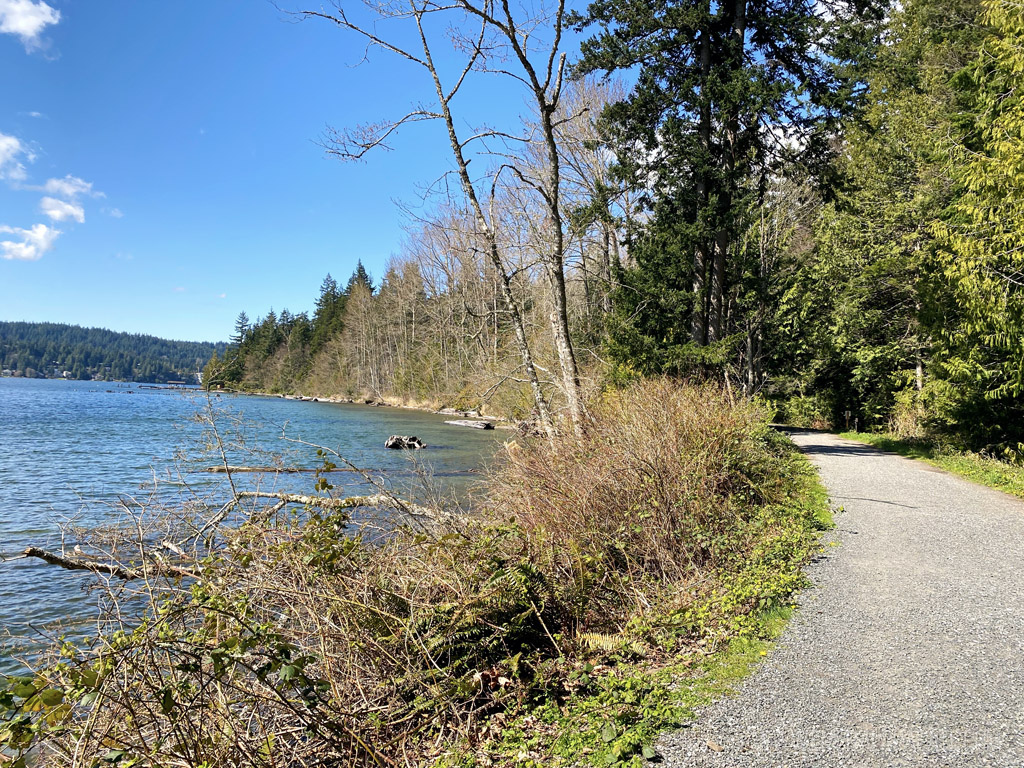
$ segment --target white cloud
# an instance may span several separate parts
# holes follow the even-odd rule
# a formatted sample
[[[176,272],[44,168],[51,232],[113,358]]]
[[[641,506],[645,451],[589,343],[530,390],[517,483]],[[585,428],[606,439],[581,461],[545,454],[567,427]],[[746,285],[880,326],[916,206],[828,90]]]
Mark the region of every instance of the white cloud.
[[[182,293],[186,291],[185,287],[181,286],[177,286],[172,289],[174,293]]]
[[[124,213],[119,209],[115,207],[111,209],[104,209],[104,212],[108,215],[113,218],[119,219],[124,217]]]
[[[16,137],[0,133],[0,179],[4,179],[18,183],[24,181],[27,176],[24,164],[20,162],[22,158],[30,162],[35,159],[35,155]]]
[[[35,161],[35,153],[22,141],[16,137],[0,133],[0,181],[5,181],[14,189],[47,193],[39,201],[39,210],[53,222],[85,222],[85,209],[79,202],[80,197],[106,197],[103,193],[93,189],[93,184],[70,174],[62,178],[50,178],[41,186],[28,185],[25,163]],[[0,240],[0,259],[34,261],[39,259],[52,248],[61,231],[52,226],[40,223],[26,229],[0,224],[0,235],[11,235],[15,237]],[[17,0],[0,0],[0,32],[10,32],[12,7],[17,11],[22,7]],[[112,215],[119,215],[120,211],[113,209]]]
[[[36,111],[29,111],[28,116],[35,118],[40,119],[44,117],[43,113]]]
[[[41,0],[0,0],[0,33],[12,34],[20,38],[26,50],[31,51],[41,47],[43,43],[41,35],[46,28],[59,22],[61,13]]]
[[[83,224],[85,220],[84,208],[76,203],[67,202],[50,197],[43,197],[40,203],[40,210],[52,220],[60,222],[60,221],[73,220]]]
[[[54,242],[61,232],[44,224],[36,224],[30,230],[0,225],[0,233],[12,234],[20,238],[20,242],[12,240],[0,241],[0,258],[7,260],[21,260],[34,261],[38,259],[53,247]]]
[[[62,179],[51,178],[39,189],[61,198],[75,200],[80,195],[87,195],[93,197],[105,197],[103,192],[93,191],[91,183],[69,174]]]
[[[227,295],[226,293],[222,293],[218,295],[218,298],[223,299],[224,299],[228,296]]]

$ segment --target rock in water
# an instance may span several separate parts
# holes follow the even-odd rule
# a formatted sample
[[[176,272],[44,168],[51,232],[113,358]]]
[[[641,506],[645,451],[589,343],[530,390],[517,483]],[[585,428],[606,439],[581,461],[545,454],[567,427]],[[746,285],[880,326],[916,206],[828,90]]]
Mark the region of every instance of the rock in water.
[[[390,449],[421,449],[427,447],[417,436],[406,436],[392,435],[385,441],[385,448]]]

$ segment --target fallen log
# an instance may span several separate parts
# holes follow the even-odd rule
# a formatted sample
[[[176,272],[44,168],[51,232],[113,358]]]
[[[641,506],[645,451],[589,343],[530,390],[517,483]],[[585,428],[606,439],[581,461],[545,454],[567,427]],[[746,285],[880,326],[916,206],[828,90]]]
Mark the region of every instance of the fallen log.
[[[447,420],[443,423],[451,425],[485,430],[494,429],[493,423],[486,421],[464,420]]]

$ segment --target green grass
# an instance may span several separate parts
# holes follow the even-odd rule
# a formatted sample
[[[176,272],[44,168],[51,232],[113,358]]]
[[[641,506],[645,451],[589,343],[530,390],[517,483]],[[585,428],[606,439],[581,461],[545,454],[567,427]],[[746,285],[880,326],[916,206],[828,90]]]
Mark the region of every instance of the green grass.
[[[994,489],[1003,491],[1024,499],[1024,466],[1009,463],[974,453],[949,451],[926,441],[897,439],[891,435],[859,432],[842,432],[840,436],[908,457],[921,460],[951,473]]]
[[[624,641],[622,652],[594,663],[556,659],[555,663],[576,665],[563,671],[577,686],[568,697],[541,697],[514,716],[489,724],[490,736],[475,748],[463,745],[448,753],[439,764],[459,768],[507,765],[530,767],[587,765],[638,768],[657,756],[653,743],[661,733],[681,727],[695,717],[696,709],[732,692],[770,652],[795,610],[794,593],[808,584],[801,568],[822,547],[821,532],[834,526],[827,494],[812,466],[801,456],[794,456],[793,470],[798,476],[796,493],[789,504],[771,509],[771,524],[781,524],[777,538],[754,554],[745,568],[722,579],[714,592],[682,610],[647,617],[643,626],[626,627],[621,637],[646,637],[646,653],[631,651],[635,645]],[[759,609],[747,615],[733,609],[749,602],[751,595],[759,595]]]

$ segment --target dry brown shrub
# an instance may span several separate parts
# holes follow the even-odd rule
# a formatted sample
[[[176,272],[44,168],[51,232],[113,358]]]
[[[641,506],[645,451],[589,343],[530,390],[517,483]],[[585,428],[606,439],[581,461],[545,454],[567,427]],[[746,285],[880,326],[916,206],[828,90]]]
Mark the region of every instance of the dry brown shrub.
[[[682,386],[665,379],[642,382],[622,391],[609,392],[593,409],[591,426],[582,441],[535,441],[512,449],[492,479],[491,511],[510,517],[537,535],[542,530],[553,546],[603,553],[613,547],[647,571],[669,579],[684,577],[716,560],[714,537],[735,527],[737,517],[755,505],[774,498],[781,489],[777,458],[765,446],[764,412],[748,402],[732,403],[726,393],[713,386]]]
[[[139,766],[245,765],[249,766],[420,765],[458,739],[473,741],[488,716],[522,706],[540,691],[558,692],[566,658],[593,648],[660,599],[684,593],[745,552],[745,517],[781,492],[780,457],[772,450],[760,411],[709,386],[693,387],[658,379],[606,394],[594,407],[586,437],[517,442],[491,474],[487,506],[472,517],[427,525],[403,516],[383,538],[351,527],[350,510],[315,504],[283,506],[273,500],[246,499],[243,516],[216,531],[218,543],[180,552],[196,579],[169,572],[145,553],[153,541],[136,541],[123,556],[151,563],[144,578],[111,588],[103,632],[89,643],[65,648],[59,662],[37,672],[38,698],[62,691],[61,702],[27,712],[33,698],[15,701],[17,713],[38,725],[39,765],[76,767],[128,760]],[[317,484],[323,498],[330,498],[330,486]]]

